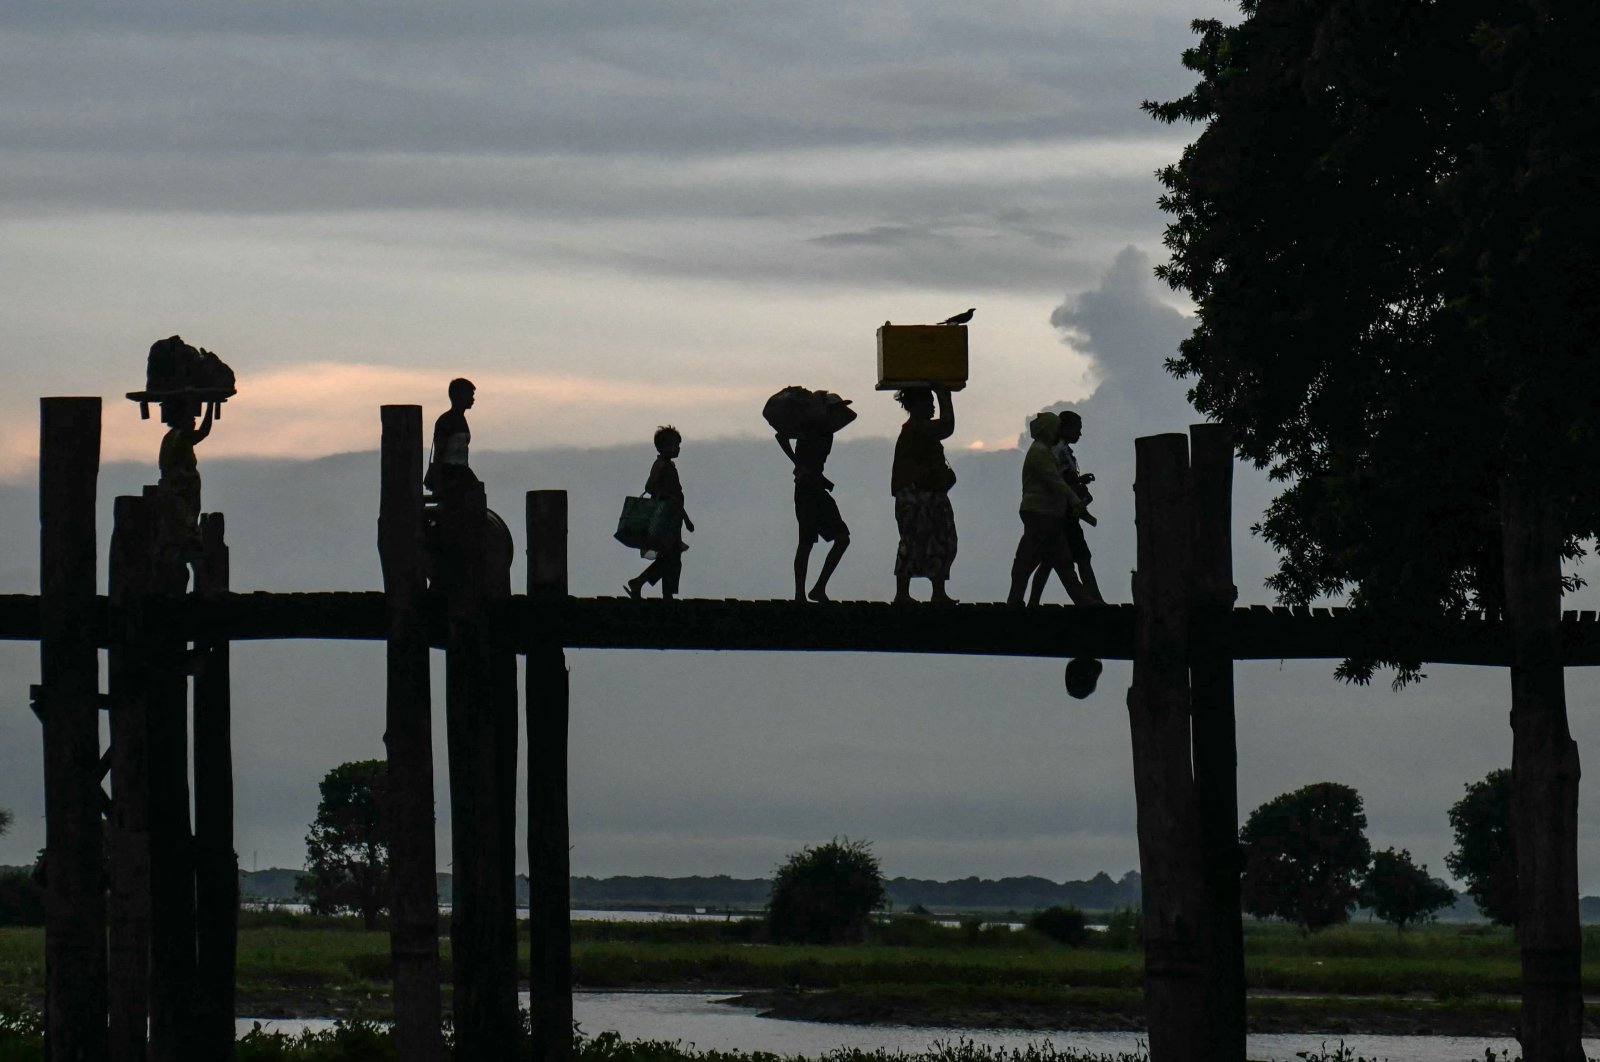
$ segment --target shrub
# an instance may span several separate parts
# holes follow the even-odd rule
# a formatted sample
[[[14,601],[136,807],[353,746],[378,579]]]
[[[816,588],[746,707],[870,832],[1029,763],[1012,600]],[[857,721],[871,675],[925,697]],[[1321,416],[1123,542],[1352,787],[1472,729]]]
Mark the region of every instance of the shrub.
[[[1063,906],[1057,905],[1039,911],[1030,916],[1027,923],[1029,928],[1051,940],[1074,947],[1081,946],[1087,939],[1086,921],[1083,912],[1074,906]]]
[[[888,905],[879,861],[870,852],[870,842],[835,839],[826,844],[794,853],[777,869],[768,906],[768,922],[773,941],[824,944],[860,941],[865,935],[872,913]]]

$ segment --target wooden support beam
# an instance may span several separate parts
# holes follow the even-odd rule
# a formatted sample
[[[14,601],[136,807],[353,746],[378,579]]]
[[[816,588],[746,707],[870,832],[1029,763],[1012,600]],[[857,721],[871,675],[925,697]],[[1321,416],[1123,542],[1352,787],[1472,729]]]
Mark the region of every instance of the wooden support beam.
[[[147,749],[151,883],[151,936],[149,1057],[152,1062],[181,1062],[198,1057],[193,1037],[196,978],[195,870],[190,812],[187,644],[183,631],[154,621],[143,643],[146,674]],[[183,512],[175,497],[147,487],[145,497],[152,515],[152,601],[155,608],[170,613],[182,606],[188,578],[187,553],[192,547],[192,536],[185,533]]]
[[[1501,505],[1507,621],[1514,642],[1511,678],[1512,776],[1511,825],[1516,844],[1518,903],[1517,937],[1522,962],[1522,1000],[1519,1031],[1523,1057],[1531,1062],[1575,1062],[1585,1057],[1581,1043],[1584,1006],[1581,975],[1582,948],[1578,896],[1578,800],[1581,769],[1579,753],[1568,724],[1563,669],[1559,651],[1561,550],[1564,538],[1561,492],[1532,474],[1509,475],[1501,489]]]
[[[561,610],[568,598],[566,491],[529,491],[526,497],[528,630],[525,698],[528,757],[527,768],[530,962],[530,1004],[533,1057],[558,1062],[572,1058],[572,1024],[568,770],[569,678],[561,640]]]
[[[440,549],[436,564],[447,603],[446,712],[451,802],[454,898],[451,925],[454,991],[453,1010],[458,1057],[487,1059],[514,1057],[518,1028],[515,967],[503,969],[504,942],[514,931],[505,925],[498,900],[502,819],[515,808],[496,806],[502,790],[496,775],[498,726],[496,722],[486,557],[487,511],[481,482],[456,480],[446,483],[438,508]]]
[[[54,1062],[93,1062],[107,1057],[107,955],[99,769],[99,651],[88,622],[96,596],[96,504],[101,434],[100,398],[42,398],[39,469],[41,694],[37,706],[42,718],[46,815],[46,1057]]]
[[[1238,839],[1237,756],[1233,661],[1225,640],[1226,622],[1236,599],[1231,551],[1233,450],[1232,433],[1220,424],[1191,425],[1192,551],[1190,658],[1193,759],[1206,894],[1205,942],[1210,1040],[1205,1057],[1222,1062],[1244,1062],[1246,1041],[1245,989],[1240,887],[1242,860]]]
[[[148,597],[153,554],[150,506],[145,498],[125,496],[115,499],[109,570],[110,633],[108,679],[113,708],[109,715],[112,801],[107,844],[110,874],[108,902],[109,932],[109,1003],[110,1057],[113,1062],[144,1062],[149,1012],[150,923],[151,916],[146,682],[144,641],[150,629],[143,618]]]
[[[1135,493],[1138,565],[1132,589],[1138,610],[1132,684],[1128,696],[1140,860],[1145,961],[1144,990],[1151,1062],[1203,1062],[1210,1044],[1207,979],[1203,956],[1207,927],[1195,782],[1191,760],[1189,654],[1192,519],[1187,444],[1183,435],[1169,434],[1137,439]]]
[[[440,1062],[443,1056],[439,954],[429,652],[423,571],[422,408],[412,405],[382,406],[381,492],[378,536],[387,614],[386,730],[389,797],[383,808],[391,869],[391,958],[393,969],[396,1050],[399,1062]]]
[[[202,1058],[220,1061],[233,1058],[235,1034],[235,987],[239,897],[237,856],[235,851],[231,730],[231,650],[226,637],[198,638],[192,656],[195,662],[193,710],[197,991],[195,1041]],[[223,513],[208,513],[201,518],[201,555],[195,566],[195,593],[200,599],[215,600],[229,589],[229,558]]]

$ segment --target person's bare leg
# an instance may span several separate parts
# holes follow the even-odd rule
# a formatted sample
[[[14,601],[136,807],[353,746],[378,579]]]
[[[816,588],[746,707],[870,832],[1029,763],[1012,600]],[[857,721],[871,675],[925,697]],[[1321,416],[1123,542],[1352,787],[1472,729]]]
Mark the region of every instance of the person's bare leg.
[[[850,543],[849,535],[839,535],[834,541],[824,560],[819,576],[809,595],[810,600],[820,602],[829,600],[826,590],[828,581],[835,570]],[[797,586],[797,591],[803,583],[803,576]]]
[[[1030,607],[1039,605],[1041,601],[1043,592],[1047,585],[1051,570],[1048,563],[1040,563],[1033,570],[1031,586],[1029,590],[1028,603]]]
[[[910,575],[896,574],[896,593],[892,603],[899,604],[911,603],[912,599],[909,592]]]
[[[1104,598],[1099,589],[1096,578],[1089,560],[1082,560],[1075,565],[1089,604],[1105,604]]]
[[[932,577],[931,580],[933,589],[930,601],[936,604],[953,604],[955,600],[946,593],[945,586],[946,579],[940,577]]]
[[[798,543],[793,564],[794,580],[794,601],[803,603],[806,599],[805,592],[805,585],[810,555],[813,543],[806,540],[803,536]]]

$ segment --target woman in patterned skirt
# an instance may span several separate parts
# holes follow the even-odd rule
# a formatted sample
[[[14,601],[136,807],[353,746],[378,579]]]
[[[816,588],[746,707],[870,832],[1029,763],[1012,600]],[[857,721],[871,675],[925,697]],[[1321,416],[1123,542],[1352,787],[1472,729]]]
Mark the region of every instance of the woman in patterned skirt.
[[[896,398],[908,414],[896,444],[891,479],[899,541],[895,564],[896,604],[910,603],[909,582],[913,576],[931,579],[933,604],[953,604],[944,587],[957,551],[957,536],[948,493],[956,478],[945,459],[942,442],[953,434],[955,423],[950,391],[946,388],[913,387],[897,392]],[[935,394],[938,399],[939,416],[934,418]]]

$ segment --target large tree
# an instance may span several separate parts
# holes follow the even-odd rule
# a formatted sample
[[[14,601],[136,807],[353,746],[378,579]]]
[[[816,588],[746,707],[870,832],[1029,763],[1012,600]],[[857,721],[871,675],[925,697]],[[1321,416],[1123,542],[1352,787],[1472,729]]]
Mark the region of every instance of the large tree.
[[[387,763],[382,760],[345,762],[327,773],[320,785],[321,798],[316,818],[307,835],[307,872],[299,877],[295,888],[315,913],[359,912],[367,929],[375,928],[378,914],[387,907],[389,888],[388,847],[381,828],[381,811],[387,787]]]
[[[835,840],[791,854],[775,873],[768,906],[769,929],[774,940],[824,944],[858,941],[865,935],[872,913],[887,905],[888,899],[879,862],[870,852],[870,841]]]
[[[1160,274],[1195,300],[1198,324],[1170,366],[1192,382],[1196,408],[1233,426],[1241,453],[1286,483],[1260,527],[1281,556],[1272,584],[1287,604],[1346,594],[1370,633],[1363,653],[1342,665],[1342,675],[1366,682],[1380,662],[1396,665],[1398,683],[1419,677],[1424,641],[1448,620],[1478,609],[1505,617],[1511,634],[1514,819],[1517,825],[1524,983],[1523,1051],[1531,1060],[1581,1058],[1576,879],[1576,750],[1567,728],[1558,631],[1563,560],[1600,527],[1600,410],[1600,360],[1593,349],[1600,330],[1600,223],[1591,176],[1600,169],[1600,81],[1588,72],[1600,35],[1590,4],[1561,0],[1245,0],[1241,23],[1196,22],[1200,42],[1183,57],[1201,81],[1186,97],[1146,106],[1157,119],[1205,124],[1178,164],[1162,172],[1171,256]]]
[[[1481,911],[1497,924],[1512,926],[1517,923],[1517,863],[1511,828],[1511,770],[1500,769],[1490,772],[1482,781],[1466,784],[1466,795],[1448,810],[1448,817],[1455,839],[1455,848],[1444,857],[1448,869],[1466,884],[1466,890]]]
[[[1353,787],[1324,781],[1275,797],[1252,812],[1239,833],[1245,862],[1240,891],[1245,911],[1259,917],[1278,917],[1296,924],[1307,933],[1348,921],[1349,912],[1361,899],[1361,884],[1369,866],[1371,851],[1365,832],[1367,822],[1361,797]]]
[[[1391,848],[1373,854],[1371,865],[1362,883],[1361,902],[1380,918],[1402,931],[1409,925],[1431,920],[1436,912],[1454,902],[1456,893],[1446,885],[1429,876],[1426,865],[1417,866],[1408,850]]]

